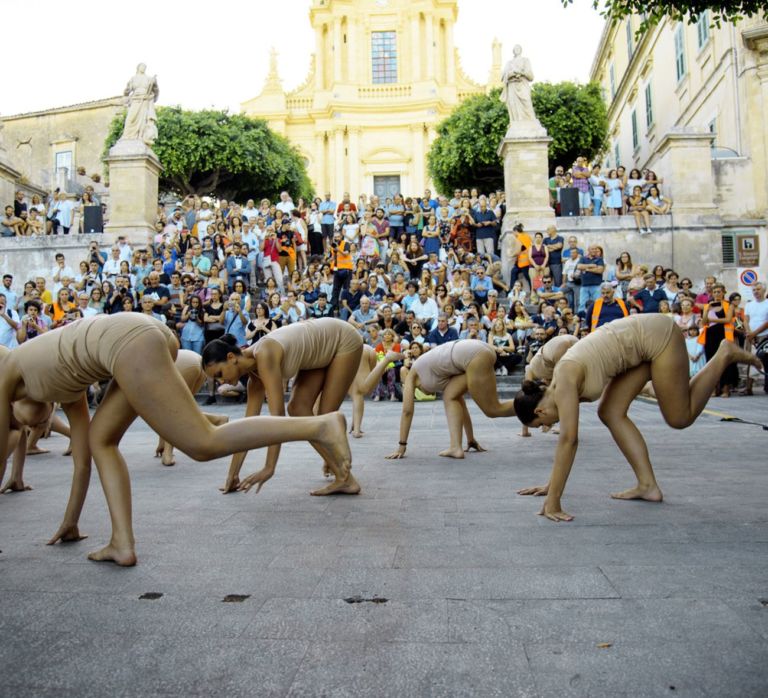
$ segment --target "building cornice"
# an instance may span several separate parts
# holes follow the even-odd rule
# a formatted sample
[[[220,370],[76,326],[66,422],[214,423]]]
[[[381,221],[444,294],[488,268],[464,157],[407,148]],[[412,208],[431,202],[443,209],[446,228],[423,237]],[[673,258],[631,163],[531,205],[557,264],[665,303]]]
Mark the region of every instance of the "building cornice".
[[[7,122],[18,119],[58,114],[75,111],[82,111],[92,109],[97,109],[109,106],[125,107],[125,98],[121,96],[116,96],[108,98],[43,110],[21,113],[13,115],[3,116],[3,122]]]

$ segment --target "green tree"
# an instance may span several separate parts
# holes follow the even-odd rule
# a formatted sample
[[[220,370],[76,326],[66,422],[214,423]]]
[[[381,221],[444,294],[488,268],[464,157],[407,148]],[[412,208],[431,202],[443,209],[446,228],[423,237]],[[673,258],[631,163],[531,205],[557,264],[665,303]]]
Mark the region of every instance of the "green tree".
[[[710,10],[712,24],[719,27],[722,22],[734,22],[746,17],[768,13],[768,2],[764,0],[729,0],[725,2],[710,2],[699,0],[593,0],[593,7],[599,10],[604,17],[619,21],[630,14],[642,17],[637,34],[641,34],[667,16],[674,21],[683,21],[694,22],[699,14],[705,10]],[[570,5],[573,0],[562,0],[564,6]]]
[[[301,154],[285,139],[272,131],[265,121],[215,110],[189,111],[176,107],[158,107],[157,112],[158,137],[152,147],[163,167],[160,177],[160,189],[180,195],[209,195],[238,200],[264,197],[276,200],[281,190],[288,190],[294,198],[310,196],[311,186]],[[122,133],[125,115],[118,114],[113,121],[105,143],[104,158]]]
[[[428,154],[428,167],[430,175],[439,191],[446,192],[459,188],[476,186],[486,191],[503,188],[503,167],[497,151],[509,125],[508,112],[505,105],[500,99],[500,89],[494,89],[489,94],[470,97],[458,106],[450,116],[438,125],[436,138]],[[533,84],[532,99],[535,113],[551,138],[548,155],[550,170],[557,164],[570,165],[580,153],[590,158],[598,156],[605,147],[608,126],[606,109],[597,84],[579,85],[568,82],[554,84],[539,83]]]

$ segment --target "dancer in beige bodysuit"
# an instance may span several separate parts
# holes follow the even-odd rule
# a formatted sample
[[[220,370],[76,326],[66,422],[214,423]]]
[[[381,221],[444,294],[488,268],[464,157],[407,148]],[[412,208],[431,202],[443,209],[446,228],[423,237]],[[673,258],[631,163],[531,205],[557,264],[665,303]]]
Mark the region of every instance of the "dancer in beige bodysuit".
[[[467,437],[467,450],[485,451],[475,439],[471,419],[463,396],[468,392],[486,416],[493,418],[515,416],[513,401],[499,402],[494,367],[497,355],[487,343],[470,339],[453,341],[431,349],[414,362],[403,386],[403,405],[400,426],[400,437],[398,449],[385,458],[390,459],[404,458],[413,415],[416,387],[428,393],[442,392],[450,437],[450,446],[438,454],[445,457],[464,458],[465,452],[462,445],[462,428]]]
[[[596,401],[602,396],[598,414],[632,467],[637,479],[636,487],[611,495],[618,499],[640,499],[661,502],[662,494],[655,479],[646,444],[641,433],[628,416],[629,405],[651,379],[664,420],[673,428],[682,429],[692,424],[704,408],[723,371],[732,363],[741,362],[758,367],[759,360],[733,343],[723,342],[710,363],[689,381],[688,376],[688,355],[684,341],[672,318],[657,314],[648,314],[620,319],[604,325],[569,349],[556,365],[550,385],[545,389],[538,383],[526,381],[515,399],[516,412],[522,422],[530,426],[550,425],[560,421],[560,432],[551,476],[548,485],[520,490],[525,494],[546,494],[547,498],[540,513],[553,521],[570,521],[573,517],[562,511],[560,500],[577,450],[579,426],[579,403]]]
[[[338,410],[359,369],[363,344],[361,336],[349,323],[329,318],[289,324],[263,337],[251,347],[241,350],[232,336],[228,335],[207,344],[203,351],[203,367],[207,376],[234,385],[244,376],[248,375],[246,417],[258,415],[265,398],[271,415],[285,415],[283,384],[289,379],[295,377],[287,411],[290,416],[312,416],[315,403],[319,398],[318,413],[324,414]],[[239,451],[232,459],[223,492],[246,491],[253,487],[258,491],[274,474],[280,451],[279,445],[268,448],[264,468],[239,481],[239,473],[247,453]],[[340,479],[338,473],[333,483],[310,494],[317,495],[360,493],[360,486],[348,470]],[[327,469],[329,465],[329,455],[318,449]]]
[[[83,319],[33,339],[0,358],[0,458],[7,458],[14,402],[27,398],[37,403],[60,402],[70,423],[72,452],[75,465],[72,493],[62,524],[50,542],[79,539],[78,522],[90,476],[90,459],[94,457],[112,520],[112,538],[106,547],[89,555],[92,560],[110,560],[122,565],[134,565],[136,560],[132,526],[130,480],[127,467],[118,449],[120,440],[137,415],[142,417],[158,434],[196,460],[209,460],[236,452],[288,441],[307,440],[328,453],[329,462],[343,480],[351,464],[344,417],[336,414],[304,419],[254,418],[214,427],[201,413],[174,364],[179,343],[165,325],[148,316],[129,312]],[[113,378],[90,424],[86,395],[88,385]]]
[[[355,438],[360,438],[364,435],[361,428],[364,415],[364,397],[373,392],[390,363],[402,360],[403,356],[400,352],[389,352],[382,360],[378,360],[376,352],[370,345],[364,345],[359,367],[348,393],[353,402],[351,435]]]

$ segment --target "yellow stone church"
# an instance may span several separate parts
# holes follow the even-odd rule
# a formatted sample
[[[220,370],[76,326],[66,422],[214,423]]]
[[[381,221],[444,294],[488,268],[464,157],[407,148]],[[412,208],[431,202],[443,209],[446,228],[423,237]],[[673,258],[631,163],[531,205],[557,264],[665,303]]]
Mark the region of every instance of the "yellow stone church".
[[[242,103],[244,114],[265,119],[273,129],[287,137],[304,155],[310,177],[318,193],[374,193],[382,197],[399,192],[420,195],[429,184],[425,158],[436,133],[436,127],[465,97],[483,93],[499,83],[501,72],[501,44],[495,40],[492,45],[492,63],[487,85],[476,84],[463,73],[453,39],[458,10],[458,0],[313,0],[308,16],[315,33],[315,49],[304,84],[287,93],[280,83],[277,54],[273,51],[265,85],[260,95]]]

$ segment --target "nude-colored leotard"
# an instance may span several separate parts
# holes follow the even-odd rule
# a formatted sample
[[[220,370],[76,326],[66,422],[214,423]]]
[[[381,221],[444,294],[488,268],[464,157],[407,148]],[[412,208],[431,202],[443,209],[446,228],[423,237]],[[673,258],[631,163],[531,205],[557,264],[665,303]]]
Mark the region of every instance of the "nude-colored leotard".
[[[551,339],[539,350],[530,363],[525,374],[530,374],[531,379],[537,379],[542,381],[551,382],[555,366],[569,349],[579,341],[574,335],[561,335]]]
[[[353,326],[346,322],[330,318],[321,318],[292,324],[278,329],[266,335],[265,339],[277,341],[282,347],[284,354],[281,367],[283,379],[294,377],[300,371],[327,367],[336,356],[356,351],[362,347],[363,341],[361,336]]]
[[[12,350],[22,374],[27,396],[36,401],[68,403],[76,401],[92,384],[111,379],[120,355],[135,338],[147,332],[157,332],[167,341],[175,340],[172,332],[160,321],[139,313],[122,312],[115,315],[100,315],[78,320],[71,324],[45,333]],[[153,357],[146,357],[149,363]]]
[[[656,313],[644,315],[630,316],[605,324],[570,348],[557,365],[558,371],[569,362],[578,363],[585,371],[584,383],[579,397],[584,401],[589,402],[597,400],[610,380],[644,363],[650,362],[660,355],[667,346],[674,331],[678,331],[673,319]]]
[[[479,340],[469,339],[454,341],[432,348],[415,361],[411,369],[418,375],[423,390],[429,393],[443,392],[451,378],[464,374],[469,363],[478,355],[482,353],[488,353],[495,360],[496,355],[493,349],[486,343]]]

